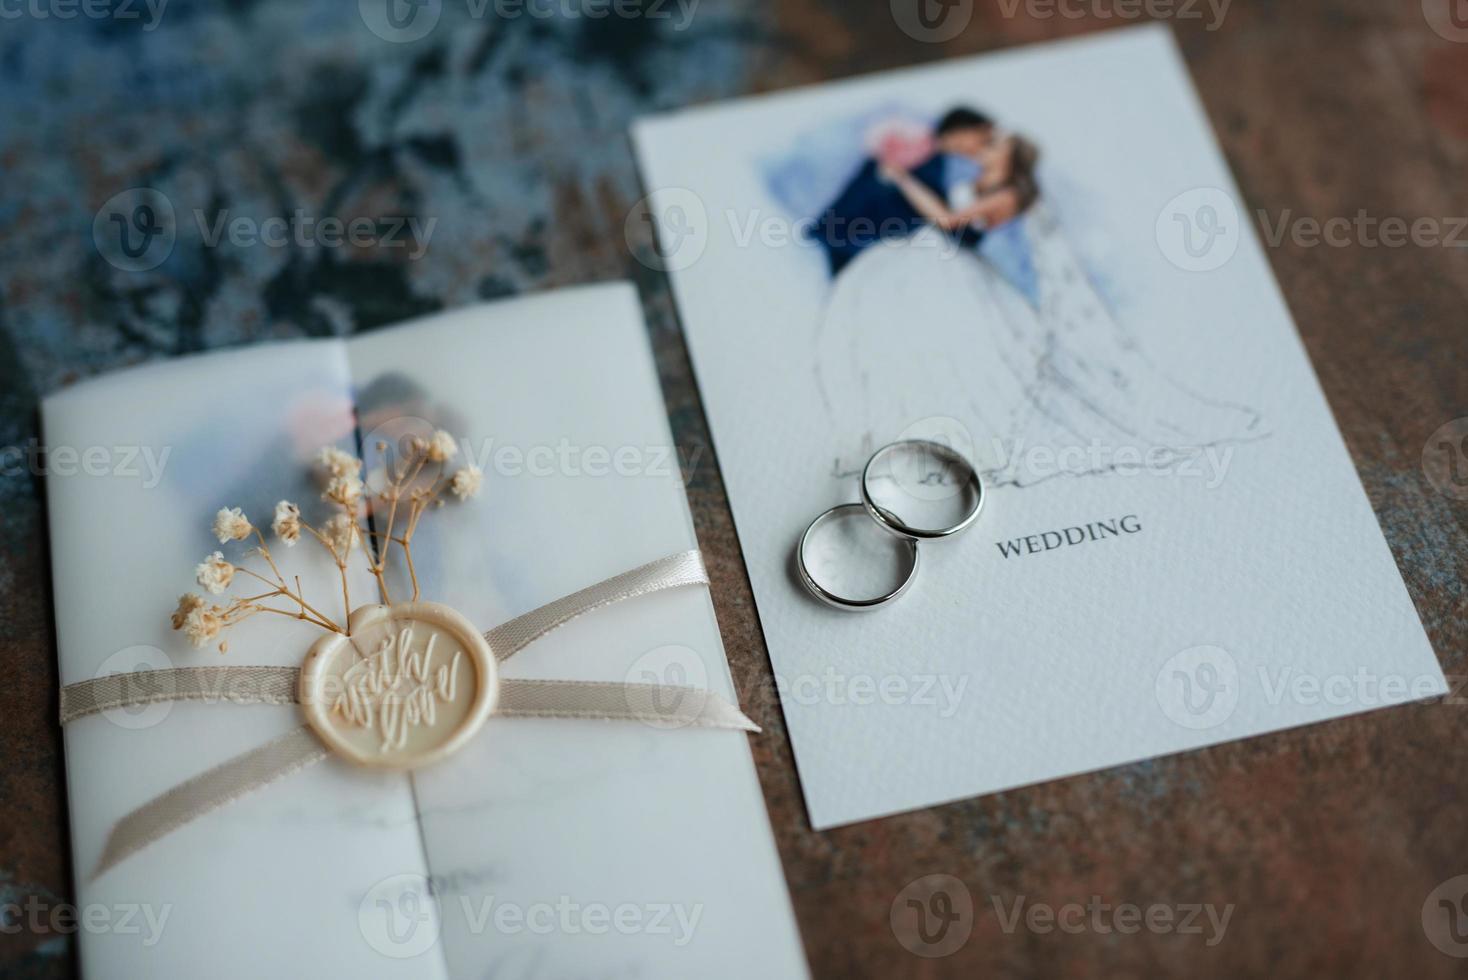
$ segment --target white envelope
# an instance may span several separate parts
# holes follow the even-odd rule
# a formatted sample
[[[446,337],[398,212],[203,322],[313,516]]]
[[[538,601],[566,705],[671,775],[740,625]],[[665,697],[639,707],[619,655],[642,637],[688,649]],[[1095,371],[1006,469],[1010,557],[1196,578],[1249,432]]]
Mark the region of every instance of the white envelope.
[[[91,715],[66,726],[67,772],[79,905],[128,910],[135,929],[81,930],[82,966],[90,976],[800,976],[806,967],[745,734],[711,730],[658,730],[641,723],[492,718],[471,746],[442,764],[411,775],[375,775],[329,758],[199,819],[91,881],[106,833],[118,818],[191,776],[302,724],[296,706],[177,703]],[[481,498],[429,513],[414,546],[425,599],[447,603],[484,628],[654,559],[697,547],[635,290],[622,285],[584,288],[454,312],[351,340],[290,343],[209,355],[123,372],[52,395],[42,408],[49,447],[105,448],[162,464],[160,478],[144,465],[48,480],[61,683],[150,666],[298,665],[317,634],[285,617],[256,616],[230,632],[228,654],[194,650],[169,629],[168,614],[197,562],[219,546],[208,530],[215,509],[237,505],[262,525],[282,497],[318,507],[307,464],[321,444],[371,445],[372,425],[410,415],[450,430],[486,474]],[[644,596],[581,618],[503,664],[505,677],[681,681],[736,699],[706,588]],[[319,549],[302,545],[284,552],[286,575],[301,574],[308,598],[335,614],[343,605],[336,571]],[[359,567],[351,583],[354,604],[373,600],[371,577]]]

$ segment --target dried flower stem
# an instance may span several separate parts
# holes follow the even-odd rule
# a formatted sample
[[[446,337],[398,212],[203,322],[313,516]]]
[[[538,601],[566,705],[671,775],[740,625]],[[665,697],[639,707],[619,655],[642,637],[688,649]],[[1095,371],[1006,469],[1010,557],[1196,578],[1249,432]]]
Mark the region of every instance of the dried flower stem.
[[[414,496],[410,505],[410,511],[406,529],[401,540],[402,547],[414,590],[413,598],[416,602],[421,592],[411,552],[411,541],[422,515],[432,505],[438,502],[444,490],[448,487],[450,480],[445,478],[444,472],[445,468],[444,463],[440,462],[436,473],[428,488]],[[421,461],[415,476],[423,469]]]
[[[338,558],[338,566],[342,584],[344,605],[347,611],[345,615],[349,618],[351,613],[352,607],[349,595],[349,578],[347,570],[347,566],[354,542],[348,540],[346,544]],[[344,511],[350,519],[353,535],[359,538],[361,537],[361,528],[358,522],[358,515],[355,505]],[[350,635],[350,627],[347,634]]]
[[[236,566],[238,572],[256,578],[273,588],[272,592],[256,597],[236,600],[236,605],[243,603],[248,604],[260,599],[278,596],[284,596],[296,602],[301,608],[298,612],[286,611],[288,615],[310,622],[336,633],[345,632],[338,624],[306,602],[299,592],[294,592],[284,585],[279,585],[248,568]],[[259,606],[260,611],[282,611]]]
[[[320,627],[339,633],[344,632],[333,624],[329,624],[315,618],[296,611],[260,605],[252,605],[252,611],[272,613],[287,616],[293,619],[309,622]]]
[[[312,535],[327,551],[332,557],[338,569],[342,587],[342,591],[347,627],[338,631],[350,636],[350,619],[352,608],[350,600],[346,558],[350,553],[350,545],[339,552],[332,542],[321,532],[305,521],[301,521],[301,527]]]
[[[385,602],[390,602],[384,575],[386,562],[393,540],[392,532],[395,526],[398,507],[403,489],[409,486],[417,479],[428,459],[428,452],[424,449],[420,449],[415,453],[416,459],[403,460],[391,482],[389,515],[383,545],[373,569],[383,593]],[[420,592],[408,543],[403,541],[404,556],[413,586],[412,602],[418,600]],[[407,473],[410,462],[414,464],[411,474]]]
[[[271,569],[283,593],[295,599],[300,606],[303,617],[308,607],[304,600],[298,577],[297,578],[297,589],[296,593],[291,593],[286,584],[285,579],[276,565],[261,531],[256,527],[251,527],[259,542],[259,552]]]
[[[352,609],[349,591],[348,575],[346,569],[346,562],[344,556],[337,559],[337,565],[341,581],[344,606],[344,618],[349,622]],[[346,634],[350,635],[349,625]]]

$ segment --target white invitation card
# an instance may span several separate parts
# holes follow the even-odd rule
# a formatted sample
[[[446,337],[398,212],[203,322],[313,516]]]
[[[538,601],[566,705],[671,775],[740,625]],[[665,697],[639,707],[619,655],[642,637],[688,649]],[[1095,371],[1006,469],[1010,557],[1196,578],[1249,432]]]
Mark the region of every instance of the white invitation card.
[[[639,123],[634,137],[727,485],[814,825],[824,828],[1443,694],[1446,685],[1169,32],[1140,28],[675,113]],[[856,616],[817,604],[792,572],[793,547],[808,523],[825,508],[857,499],[859,472],[877,446],[920,435],[959,449],[981,472],[988,491],[978,523],[952,540],[923,543],[916,584],[893,604]]]

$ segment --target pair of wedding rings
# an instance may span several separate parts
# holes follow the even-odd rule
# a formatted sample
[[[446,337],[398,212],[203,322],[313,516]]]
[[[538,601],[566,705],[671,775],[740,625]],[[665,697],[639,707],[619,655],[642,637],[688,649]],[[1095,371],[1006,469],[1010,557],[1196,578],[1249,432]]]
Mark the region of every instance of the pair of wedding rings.
[[[977,520],[984,502],[983,484],[975,467],[959,452],[941,443],[916,439],[892,443],[876,451],[863,469],[860,484],[861,501],[832,507],[813,520],[799,540],[796,553],[799,575],[806,588],[815,598],[837,609],[856,612],[875,609],[896,599],[907,591],[916,578],[919,564],[919,542],[951,537],[967,529]],[[889,535],[901,542],[899,582],[894,588],[869,597],[844,596],[820,581],[813,572],[812,546],[822,529],[834,522],[862,512]],[[955,477],[959,490],[970,498],[957,521],[942,527],[921,527],[908,522],[898,512],[898,505],[890,501],[879,504],[874,484],[879,478],[891,476],[894,459],[905,453],[917,453],[923,459],[937,461]]]

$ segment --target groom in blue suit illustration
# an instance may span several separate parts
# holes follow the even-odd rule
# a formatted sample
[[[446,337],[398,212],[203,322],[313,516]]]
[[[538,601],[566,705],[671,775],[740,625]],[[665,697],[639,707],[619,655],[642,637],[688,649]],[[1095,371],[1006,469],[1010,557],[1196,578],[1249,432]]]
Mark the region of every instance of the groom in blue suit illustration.
[[[888,239],[909,237],[927,224],[898,188],[882,175],[880,161],[869,157],[830,205],[821,212],[807,236],[825,248],[833,277],[866,248]],[[935,136],[935,153],[911,171],[911,175],[944,200],[954,185],[974,182],[978,173],[978,158],[994,139],[994,124],[989,117],[973,109],[961,107],[950,110],[939,122]],[[982,234],[971,227],[950,233],[964,246],[976,246]]]

